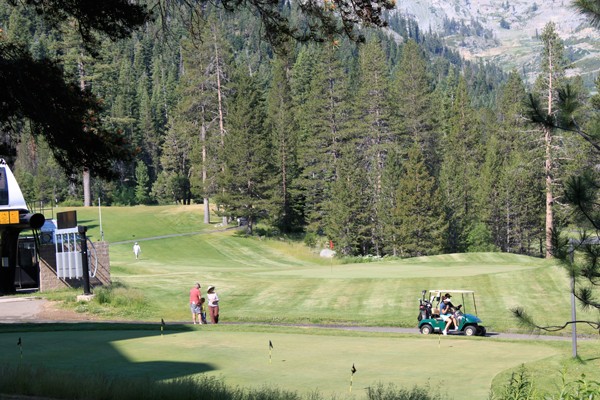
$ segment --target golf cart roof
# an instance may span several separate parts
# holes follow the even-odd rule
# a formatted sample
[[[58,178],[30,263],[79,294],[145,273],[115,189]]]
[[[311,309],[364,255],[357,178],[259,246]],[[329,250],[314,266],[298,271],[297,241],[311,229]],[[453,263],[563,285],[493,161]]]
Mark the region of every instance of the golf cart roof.
[[[433,289],[429,290],[430,294],[431,292],[440,293],[442,292],[447,293],[456,293],[471,294],[475,292],[472,290],[452,290],[446,289],[444,290]]]

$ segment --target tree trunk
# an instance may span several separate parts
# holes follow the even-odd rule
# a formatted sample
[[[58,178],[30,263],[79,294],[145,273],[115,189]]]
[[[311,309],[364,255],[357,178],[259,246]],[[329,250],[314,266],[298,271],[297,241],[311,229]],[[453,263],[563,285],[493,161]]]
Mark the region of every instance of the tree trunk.
[[[546,187],[546,216],[545,221],[546,229],[545,227],[546,239],[546,258],[552,258],[552,243],[553,221],[553,187],[552,167],[551,146],[552,136],[550,128],[545,128],[545,136],[546,156],[545,165]]]
[[[82,178],[83,182],[84,204],[85,207],[90,207],[91,205],[91,192],[90,187],[91,189],[90,180],[90,172],[88,168],[84,168],[83,171],[83,176]]]
[[[221,60],[219,51],[219,47],[218,38],[216,32],[216,27],[213,23],[212,29],[214,45],[216,68],[217,100],[218,98],[218,111],[219,127],[221,143],[221,148],[224,148],[224,142],[225,134],[224,121],[223,100],[222,96],[221,73],[222,75],[221,66]],[[228,224],[228,217],[223,215],[222,224],[225,228]],[[222,164],[222,171],[225,171],[225,166]]]
[[[204,223],[206,224],[210,224],[210,214],[209,203],[209,199],[205,197],[203,200],[204,210]]]
[[[546,258],[552,258],[552,233],[554,228],[553,223],[553,193],[552,188],[553,184],[552,169],[552,133],[551,128],[545,127],[544,131],[545,147],[546,160],[545,160],[546,192],[546,226],[545,230],[546,236]],[[547,100],[547,115],[552,117],[553,109],[552,107],[553,103],[553,67],[551,54],[550,53],[549,62],[548,87]],[[549,48],[550,52],[553,48]]]
[[[84,196],[84,207],[91,207],[91,191],[90,172],[88,168],[84,167],[82,175],[83,190]],[[85,91],[85,72],[83,62],[80,58],[78,65],[80,80],[80,88],[82,92]]]

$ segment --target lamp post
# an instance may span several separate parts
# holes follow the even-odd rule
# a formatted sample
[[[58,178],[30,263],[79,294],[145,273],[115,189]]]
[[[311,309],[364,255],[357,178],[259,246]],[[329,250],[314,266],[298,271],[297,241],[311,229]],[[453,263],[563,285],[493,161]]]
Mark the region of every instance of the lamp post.
[[[84,295],[90,295],[91,293],[90,287],[89,272],[88,257],[87,238],[86,233],[88,228],[85,226],[78,225],[78,231],[80,240],[80,244],[82,257],[82,269],[84,285]]]

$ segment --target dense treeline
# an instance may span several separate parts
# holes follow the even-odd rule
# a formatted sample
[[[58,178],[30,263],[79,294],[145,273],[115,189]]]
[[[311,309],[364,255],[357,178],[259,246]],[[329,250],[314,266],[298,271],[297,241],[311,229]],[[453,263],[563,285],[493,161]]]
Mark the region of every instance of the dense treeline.
[[[246,217],[252,230],[258,220],[280,233],[305,232],[309,243],[324,238],[332,240],[337,250],[344,255],[415,256],[448,252],[497,250],[541,255],[545,250],[545,153],[543,129],[527,121],[525,101],[531,90],[516,72],[506,75],[494,65],[464,61],[434,34],[421,32],[413,21],[394,15],[388,32],[365,31],[367,41],[360,45],[343,38],[332,38],[324,43],[294,44],[275,51],[261,39],[261,28],[250,15],[211,10],[193,36],[175,14],[145,25],[128,40],[103,42],[96,57],[90,56],[71,25],[60,31],[48,29],[32,12],[0,3],[1,36],[28,47],[35,58],[60,58],[65,75],[102,98],[105,127],[120,132],[134,150],[135,159],[116,163],[117,180],[90,179],[90,198],[117,205],[205,202],[207,215],[211,201],[224,218]],[[4,136],[5,156],[11,160],[26,198],[52,202],[80,201],[85,190],[77,182],[82,171],[63,172],[47,150],[49,145],[32,136],[27,121],[14,121],[21,128],[18,140]],[[577,152],[576,138],[561,136],[551,144],[562,151],[553,160],[554,185],[560,185],[562,175],[594,163],[590,155]],[[557,222],[563,218],[557,206]]]

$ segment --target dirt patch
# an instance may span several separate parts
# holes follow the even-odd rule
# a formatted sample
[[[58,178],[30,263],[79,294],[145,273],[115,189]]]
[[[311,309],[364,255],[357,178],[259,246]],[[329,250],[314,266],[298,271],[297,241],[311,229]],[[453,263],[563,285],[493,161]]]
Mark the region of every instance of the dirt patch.
[[[36,316],[37,320],[62,321],[96,321],[99,319],[94,316],[86,313],[79,313],[73,310],[65,308],[61,306],[60,302],[46,301],[42,305],[41,310]]]

